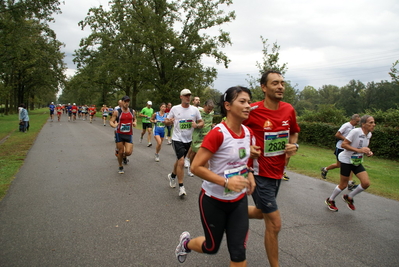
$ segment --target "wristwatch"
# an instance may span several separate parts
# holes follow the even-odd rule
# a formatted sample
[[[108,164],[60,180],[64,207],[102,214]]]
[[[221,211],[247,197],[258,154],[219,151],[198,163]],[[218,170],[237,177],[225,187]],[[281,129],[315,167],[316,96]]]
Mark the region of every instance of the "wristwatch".
[[[296,147],[297,151],[299,148],[299,144],[295,143],[293,143]]]

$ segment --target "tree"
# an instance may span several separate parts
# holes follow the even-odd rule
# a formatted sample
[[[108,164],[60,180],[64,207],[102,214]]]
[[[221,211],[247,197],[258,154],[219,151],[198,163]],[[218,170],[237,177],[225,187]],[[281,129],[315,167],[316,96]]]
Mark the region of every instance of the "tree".
[[[399,77],[398,73],[399,73],[398,69],[396,68],[399,63],[399,60],[397,60],[392,64],[392,68],[391,66],[389,74],[391,77],[393,82],[397,83],[398,85],[399,83]]]
[[[195,95],[212,83],[217,76],[216,68],[203,66],[201,61],[204,56],[214,58],[216,62],[228,66],[229,60],[219,49],[231,43],[229,34],[220,29],[218,35],[212,36],[208,35],[209,30],[231,21],[235,18],[234,12],[225,13],[219,6],[232,4],[231,0],[206,1],[200,0],[185,1],[181,0],[168,1],[164,0],[112,0],[110,4],[110,10],[106,11],[102,7],[90,9],[90,15],[80,22],[81,28],[90,27],[93,33],[87,38],[81,41],[81,47],[76,53],[75,59],[79,68],[88,68],[93,66],[95,60],[102,60],[103,71],[109,71],[111,87],[118,88],[131,96],[134,105],[138,94],[142,90],[152,93],[151,98],[156,102],[167,102],[177,99],[182,88],[190,88]]]
[[[364,101],[365,89],[365,85],[359,81],[351,80],[347,85],[341,88],[337,104],[337,107],[345,110],[347,116],[350,116],[354,114],[361,113],[364,109]]]
[[[63,77],[64,64],[62,60],[64,56],[60,51],[61,43],[56,40],[55,33],[49,28],[47,23],[52,20],[51,15],[55,12],[59,12],[59,1],[47,0],[28,0],[24,1],[0,1],[0,80],[4,84],[1,95],[6,105],[6,115],[9,108],[13,109],[20,103],[27,103],[32,109],[35,103],[44,102],[39,98],[55,100],[55,94]]]
[[[267,43],[268,39],[264,39],[261,35],[260,37],[262,41],[263,49],[262,48],[263,56],[263,62],[256,62],[256,67],[258,68],[259,74],[258,78],[248,75],[250,80],[247,80],[250,89],[252,93],[252,101],[259,101],[264,99],[264,93],[260,86],[260,79],[264,72],[271,70],[279,71],[283,76],[287,70],[287,63],[284,63],[280,66],[278,62],[279,60],[279,51],[280,47],[276,41],[273,45],[270,54],[268,51],[270,45]],[[286,81],[286,86],[284,96],[284,101],[292,103],[294,102],[296,92],[294,87],[292,87],[289,81]]]

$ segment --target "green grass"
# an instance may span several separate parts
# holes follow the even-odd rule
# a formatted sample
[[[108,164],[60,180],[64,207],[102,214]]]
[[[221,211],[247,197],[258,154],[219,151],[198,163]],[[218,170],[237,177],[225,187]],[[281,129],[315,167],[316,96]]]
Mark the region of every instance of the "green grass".
[[[19,132],[19,128],[18,121],[19,123],[18,115],[9,115],[0,117],[0,141],[7,137],[7,138],[0,146],[0,200],[4,197],[12,181],[22,165],[26,157],[26,155],[34,142],[38,134],[49,117],[48,113],[48,109],[44,108],[45,109],[40,109],[29,112],[30,122],[30,127],[28,132],[26,133]]]
[[[364,162],[364,165],[370,178],[371,185],[367,190],[367,192],[389,198],[399,200],[399,181],[397,172],[399,169],[399,162],[384,159],[380,159],[375,156],[371,157],[367,157]],[[293,157],[291,159],[288,166],[288,170],[309,176],[321,179],[320,171],[321,167],[324,167],[336,162],[336,158],[332,150],[325,149],[303,144],[301,144],[300,149],[297,154]],[[339,184],[339,168],[328,171],[327,180],[335,184]],[[360,183],[358,179],[354,177],[355,182]]]

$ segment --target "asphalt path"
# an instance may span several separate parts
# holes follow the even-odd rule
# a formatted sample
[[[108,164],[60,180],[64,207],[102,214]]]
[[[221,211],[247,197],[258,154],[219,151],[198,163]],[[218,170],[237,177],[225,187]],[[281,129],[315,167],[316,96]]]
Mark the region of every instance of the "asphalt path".
[[[0,266],[201,266],[228,266],[229,259],[225,239],[217,255],[206,255],[193,252],[189,254],[184,264],[177,263],[174,253],[180,233],[186,230],[193,236],[203,235],[197,202],[201,184],[201,178],[185,176],[187,196],[181,200],[178,196],[178,188],[170,189],[166,174],[171,172],[175,157],[172,147],[164,143],[160,156],[160,162],[154,162],[155,147],[146,148],[146,143],[139,144],[140,130],[134,130],[134,150],[124,174],[118,174],[118,165],[114,152],[113,129],[108,126],[104,127],[99,118],[92,124],[86,121],[67,122],[65,115],[60,122],[50,122],[46,123],[28,154],[23,166],[12,183],[7,195],[0,203]],[[336,200],[339,212],[330,212],[323,202],[331,193],[335,185],[329,182],[289,172],[290,182],[283,182],[278,197],[278,201],[283,220],[283,225],[279,237],[280,265],[285,266],[399,266],[399,202],[372,195],[364,192],[355,198],[356,211],[349,210],[339,196]],[[269,266],[264,249],[264,223],[260,220],[251,220],[247,252],[248,266]]]

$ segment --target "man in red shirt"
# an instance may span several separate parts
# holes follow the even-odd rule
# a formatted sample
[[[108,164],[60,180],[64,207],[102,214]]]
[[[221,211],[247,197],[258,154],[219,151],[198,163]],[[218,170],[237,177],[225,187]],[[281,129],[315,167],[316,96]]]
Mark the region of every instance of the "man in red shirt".
[[[71,105],[71,109],[72,117],[73,121],[76,121],[76,115],[78,111],[78,106],[77,108],[76,103],[73,103],[72,107]]]
[[[118,154],[119,172],[118,170],[119,175],[124,173],[123,164],[123,159],[132,154],[133,148],[133,141],[132,134],[133,136],[133,131],[132,127],[136,127],[136,121],[135,112],[129,108],[130,100],[129,96],[125,96],[121,99],[122,102],[120,110],[114,110],[109,122],[111,127],[116,128],[115,139],[119,153]],[[124,153],[120,152],[124,151]]]
[[[90,119],[90,123],[92,123],[94,115],[95,115],[96,111],[95,107],[94,105],[90,105],[92,106],[88,108],[89,117]]]
[[[281,101],[283,97],[285,89],[283,76],[278,71],[267,71],[262,76],[260,83],[265,96],[264,100],[251,104],[251,109],[249,117],[243,124],[251,128],[256,138],[256,145],[262,150],[258,159],[250,160],[249,165],[253,167],[255,177],[256,185],[254,193],[252,194],[256,207],[252,206],[249,207],[249,218],[264,219],[266,228],[265,233],[265,247],[269,262],[271,267],[279,266],[278,257],[278,236],[281,226],[281,219],[276,200],[282,176],[283,176],[286,159],[295,154],[299,147],[297,142],[300,129],[297,123],[295,110],[290,104]]]

